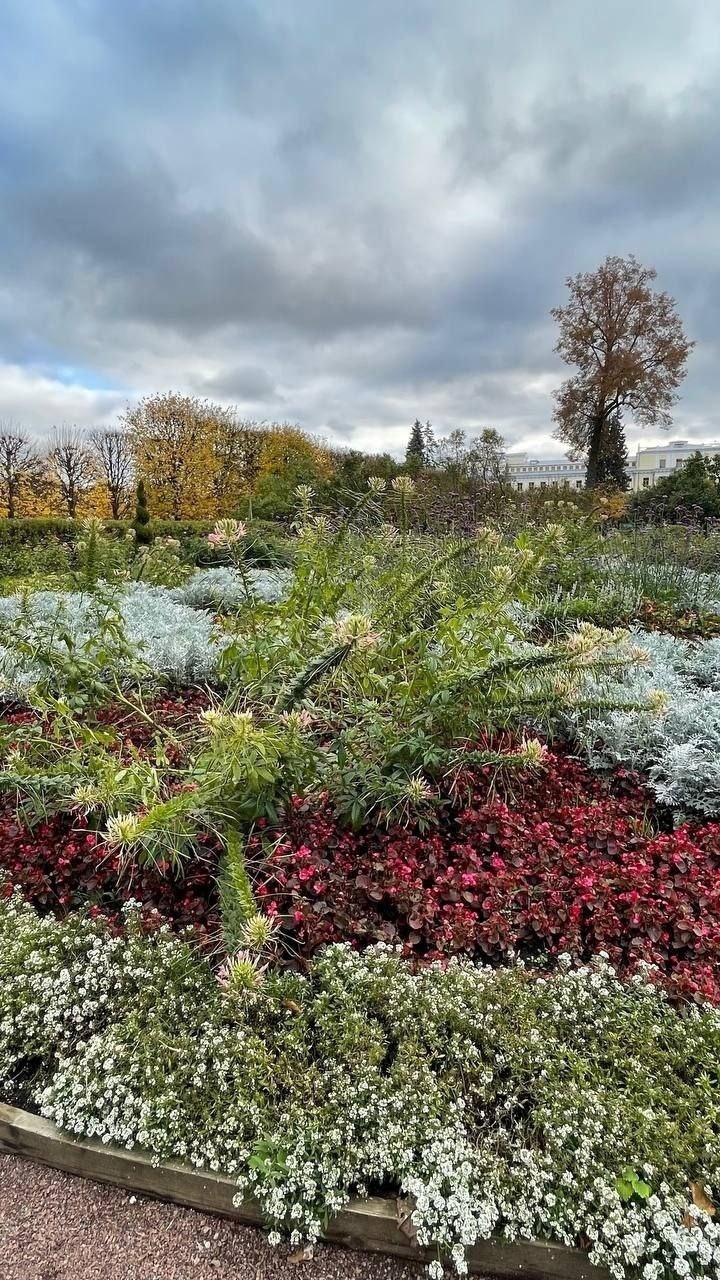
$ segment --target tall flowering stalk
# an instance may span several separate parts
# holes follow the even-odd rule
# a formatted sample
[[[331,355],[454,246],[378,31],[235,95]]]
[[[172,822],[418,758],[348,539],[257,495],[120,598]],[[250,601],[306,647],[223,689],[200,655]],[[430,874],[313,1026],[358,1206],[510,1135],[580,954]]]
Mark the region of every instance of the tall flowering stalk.
[[[216,522],[213,531],[207,535],[207,541],[212,548],[225,550],[232,566],[237,572],[241,580],[244,599],[247,609],[247,616],[253,641],[257,679],[262,677],[262,662],[257,624],[254,615],[254,595],[245,557],[247,528],[244,522],[232,519],[223,519]]]

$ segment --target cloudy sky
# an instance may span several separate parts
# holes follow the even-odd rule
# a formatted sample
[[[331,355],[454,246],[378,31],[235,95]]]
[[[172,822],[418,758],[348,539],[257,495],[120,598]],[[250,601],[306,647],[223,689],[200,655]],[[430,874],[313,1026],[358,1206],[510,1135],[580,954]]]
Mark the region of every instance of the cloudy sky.
[[[0,416],[42,431],[54,424],[107,422],[140,393],[174,388],[232,403],[247,417],[291,420],[337,442],[398,452],[416,415],[444,430],[495,425],[515,448],[559,453],[551,437],[552,390],[563,378],[548,309],[563,300],[566,275],[596,266],[607,253],[632,254],[658,270],[658,284],[675,295],[689,335],[697,340],[671,435],[719,439],[720,329],[720,4],[707,0],[324,0],[3,0],[0,51]]]

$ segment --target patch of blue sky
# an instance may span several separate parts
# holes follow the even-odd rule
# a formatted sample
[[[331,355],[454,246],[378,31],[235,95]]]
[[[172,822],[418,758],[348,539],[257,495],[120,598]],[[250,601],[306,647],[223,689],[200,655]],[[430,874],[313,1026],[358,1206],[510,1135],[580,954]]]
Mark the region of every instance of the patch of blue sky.
[[[64,385],[71,386],[78,386],[97,391],[116,391],[125,389],[115,380],[111,380],[98,370],[79,365],[49,364],[44,367],[45,375],[53,377]]]

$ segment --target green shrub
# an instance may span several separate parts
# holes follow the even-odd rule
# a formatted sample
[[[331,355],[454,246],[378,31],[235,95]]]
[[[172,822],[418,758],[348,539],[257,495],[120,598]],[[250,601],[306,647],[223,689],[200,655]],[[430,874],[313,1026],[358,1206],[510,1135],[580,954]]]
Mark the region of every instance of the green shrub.
[[[29,577],[34,574],[49,576],[55,574],[64,574],[69,571],[71,563],[71,549],[70,544],[53,535],[48,535],[45,539],[33,545],[20,541],[4,544],[0,541],[0,575],[7,578],[20,577]]]
[[[83,521],[50,518],[9,520],[0,518],[0,578],[18,575],[27,576],[37,569],[41,572],[61,572],[66,568],[76,540],[82,536]],[[187,563],[203,566],[227,564],[227,556],[221,551],[215,551],[207,544],[207,534],[212,531],[214,524],[212,520],[184,521],[153,519],[151,524],[153,537],[179,539],[181,546],[181,554]],[[254,520],[249,523],[246,557],[250,562],[264,568],[292,563],[292,549],[273,522]],[[123,541],[135,524],[127,520],[103,520],[105,534]]]
[[[136,509],[132,527],[134,531],[136,544],[140,547],[147,547],[151,545],[154,537],[147,501],[144,481],[140,480],[137,485],[136,496]]]
[[[0,518],[0,557],[5,549],[22,546],[35,546],[46,543],[51,538],[69,545],[74,539],[80,522],[63,518],[49,517],[16,519]]]

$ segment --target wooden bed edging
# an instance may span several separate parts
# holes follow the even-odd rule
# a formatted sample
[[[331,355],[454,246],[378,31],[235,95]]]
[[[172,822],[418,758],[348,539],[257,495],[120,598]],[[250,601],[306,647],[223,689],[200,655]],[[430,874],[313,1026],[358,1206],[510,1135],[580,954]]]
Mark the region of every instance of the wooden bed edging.
[[[183,1164],[163,1162],[154,1166],[149,1156],[89,1140],[80,1141],[58,1129],[52,1122],[29,1112],[0,1103],[0,1152],[21,1156],[78,1176],[119,1186],[130,1192],[234,1219],[246,1225],[263,1226],[262,1213],[252,1201],[233,1206],[236,1188],[231,1178],[196,1170]],[[476,1245],[467,1256],[471,1272],[497,1276],[526,1276],[534,1280],[607,1280],[607,1273],[589,1262],[583,1251],[540,1241],[509,1242],[489,1240]],[[328,1224],[325,1240],[358,1250],[384,1252],[424,1262],[433,1256],[415,1248],[399,1226],[396,1201],[375,1198],[353,1201]]]

